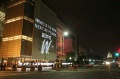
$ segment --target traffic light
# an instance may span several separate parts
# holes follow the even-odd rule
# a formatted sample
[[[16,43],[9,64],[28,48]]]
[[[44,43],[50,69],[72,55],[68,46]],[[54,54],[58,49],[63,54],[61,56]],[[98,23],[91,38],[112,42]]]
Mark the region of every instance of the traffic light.
[[[115,53],[115,56],[118,57],[119,55],[119,53]]]
[[[118,49],[118,53],[120,53],[120,49]]]

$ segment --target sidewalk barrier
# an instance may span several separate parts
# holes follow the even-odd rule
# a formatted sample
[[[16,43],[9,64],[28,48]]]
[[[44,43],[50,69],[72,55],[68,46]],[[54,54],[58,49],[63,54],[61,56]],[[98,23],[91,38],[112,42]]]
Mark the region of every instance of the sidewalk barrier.
[[[15,70],[20,72],[21,71],[28,71],[26,72],[33,71],[38,71],[38,68],[34,67],[19,67]]]
[[[29,72],[30,71],[30,67],[28,68],[26,68],[26,72]]]
[[[38,71],[38,68],[35,67],[35,71]]]
[[[12,67],[7,67],[6,66],[5,71],[12,71]]]
[[[52,70],[52,67],[42,67],[42,71],[48,71]]]
[[[17,71],[20,71],[18,72],[22,71],[22,68],[17,68],[16,72]]]
[[[33,71],[51,71],[52,69],[52,67],[45,67],[47,66],[43,67],[28,67],[22,66],[24,67],[15,67],[17,68],[10,67],[6,67],[6,71],[18,71],[19,72],[24,71],[28,72]]]

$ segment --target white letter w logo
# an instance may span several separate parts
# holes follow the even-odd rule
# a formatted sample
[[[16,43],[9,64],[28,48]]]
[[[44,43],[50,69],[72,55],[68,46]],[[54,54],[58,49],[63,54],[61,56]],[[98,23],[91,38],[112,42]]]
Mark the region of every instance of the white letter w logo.
[[[49,48],[51,44],[52,40],[49,42],[48,40],[44,39],[44,40],[41,47],[41,54],[45,53],[48,54],[49,54]]]

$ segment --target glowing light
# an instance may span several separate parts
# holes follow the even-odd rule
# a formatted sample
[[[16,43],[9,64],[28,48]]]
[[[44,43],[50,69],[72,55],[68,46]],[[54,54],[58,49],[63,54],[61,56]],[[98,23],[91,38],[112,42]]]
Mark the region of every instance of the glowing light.
[[[67,31],[63,33],[65,34],[63,35],[68,36],[68,32]]]
[[[115,56],[118,57],[119,55],[119,53],[115,53]]]
[[[69,59],[71,60],[73,58],[70,57]]]
[[[0,13],[0,21],[4,21],[5,19],[5,13],[1,12]]]
[[[111,63],[107,61],[106,64],[107,65],[109,65]]]
[[[10,41],[20,39],[29,40],[27,41],[32,41],[32,38],[24,35],[17,35],[19,36],[7,37],[2,39],[3,43],[5,41]]]

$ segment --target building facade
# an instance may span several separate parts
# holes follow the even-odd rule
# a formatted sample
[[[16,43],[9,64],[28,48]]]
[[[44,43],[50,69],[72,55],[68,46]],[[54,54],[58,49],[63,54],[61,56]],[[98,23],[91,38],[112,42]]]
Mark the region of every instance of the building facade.
[[[58,20],[57,15],[56,13],[51,10],[48,6],[40,0],[8,0],[8,2],[6,4],[6,15],[5,19],[4,28],[2,32],[2,42],[0,46],[0,54],[1,62],[5,62],[8,64],[22,62],[28,61],[28,60],[36,62],[52,62],[56,60],[57,56],[65,56],[64,49],[64,39],[62,34],[61,34],[65,29],[64,25]]]

